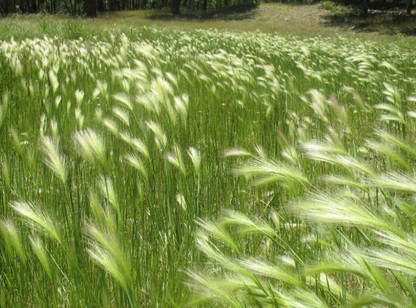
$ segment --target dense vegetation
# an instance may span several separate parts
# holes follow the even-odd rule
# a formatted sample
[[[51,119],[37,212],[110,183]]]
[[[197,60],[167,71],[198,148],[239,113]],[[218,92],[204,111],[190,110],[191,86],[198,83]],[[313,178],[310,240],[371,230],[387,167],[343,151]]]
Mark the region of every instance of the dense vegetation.
[[[5,15],[16,13],[47,13],[51,14],[60,13],[65,13],[73,15],[92,17],[96,17],[98,12],[147,9],[169,9],[172,15],[178,15],[182,9],[189,11],[198,11],[217,10],[233,6],[244,5],[257,5],[261,2],[258,0],[5,0],[0,3],[0,14]],[[406,12],[409,16],[413,7],[413,0],[384,0],[380,1],[362,0],[335,0],[334,3],[343,5],[361,8],[363,15],[367,15],[370,6],[374,6],[377,9],[388,9],[406,6]],[[298,1],[284,0],[266,0],[263,2],[298,3],[310,4],[320,1],[314,0],[302,0]]]
[[[54,36],[33,39],[0,41],[0,272],[0,307],[179,307],[209,303],[210,307],[413,307],[416,303],[416,293],[414,289],[416,249],[414,236],[416,179],[414,175],[416,107],[416,57],[415,49],[342,38],[317,38],[304,39],[263,34],[259,32],[239,34],[212,30],[181,31],[131,30],[118,27],[90,37],[72,40]]]

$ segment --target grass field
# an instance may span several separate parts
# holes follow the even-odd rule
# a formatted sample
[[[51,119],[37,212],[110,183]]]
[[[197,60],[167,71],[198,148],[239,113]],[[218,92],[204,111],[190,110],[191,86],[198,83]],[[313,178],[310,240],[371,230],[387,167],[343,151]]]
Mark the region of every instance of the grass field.
[[[168,20],[153,28],[129,21],[117,21],[115,16],[90,22],[46,17],[11,18],[0,21],[0,91],[0,307],[181,307],[192,306],[221,307],[415,307],[416,243],[414,232],[416,180],[414,172],[416,157],[416,55],[414,39],[399,37],[301,36],[209,29],[190,30],[195,24],[184,25],[186,30],[165,30]],[[172,29],[185,23],[175,20]]]
[[[305,38],[317,35],[322,35],[335,37],[339,35],[370,40],[394,42],[403,40],[415,42],[414,35],[416,27],[416,15],[404,16],[402,10],[386,11],[370,10],[370,16],[367,18],[360,16],[358,9],[346,8],[335,6],[330,10],[323,9],[321,4],[302,5],[298,4],[263,3],[257,6],[242,6],[232,7],[220,10],[212,10],[205,13],[184,10],[179,17],[173,18],[167,10],[122,11],[111,13],[103,13],[97,19],[91,20],[70,18],[64,15],[19,15],[8,18],[0,19],[0,39],[8,40],[12,37],[19,39],[57,35],[63,38],[75,39],[80,37],[89,38],[93,36],[99,37],[108,28],[117,27],[117,31],[128,33],[144,27],[160,30],[166,29],[173,30],[217,29],[221,31],[243,32],[259,30],[264,33],[278,33],[282,35],[294,35]]]

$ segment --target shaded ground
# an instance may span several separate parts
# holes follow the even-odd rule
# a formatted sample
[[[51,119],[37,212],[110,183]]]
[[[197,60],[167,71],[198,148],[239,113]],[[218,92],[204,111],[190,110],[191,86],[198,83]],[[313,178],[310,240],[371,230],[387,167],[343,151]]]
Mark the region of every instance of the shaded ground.
[[[168,12],[163,11],[150,13],[147,18],[151,20],[171,20],[179,18],[179,19],[194,20],[225,20],[241,20],[254,19],[256,10],[258,7],[258,5],[239,5],[218,10],[214,10],[206,12],[188,12],[185,10],[179,17],[173,16]]]
[[[319,9],[319,5],[304,5],[288,4],[266,3],[259,5],[243,5],[231,7],[219,10],[215,10],[203,13],[185,13],[180,15],[180,17],[174,17],[168,12],[162,13],[158,12],[150,13],[146,18],[153,19],[189,19],[212,20],[221,20],[225,21],[236,20],[251,20],[255,22],[262,22],[265,24],[269,24],[278,25],[282,23],[292,23],[292,25],[297,26],[301,24],[312,25],[318,25],[321,17],[329,14],[327,11]]]
[[[258,5],[230,7],[230,8],[202,13],[186,12],[179,17],[174,17],[168,12],[162,12],[158,11],[149,13],[145,18],[153,20],[201,21],[204,22],[225,23],[235,21],[245,21],[241,25],[242,30],[251,30],[256,28],[268,31],[273,31],[292,33],[300,33],[304,32],[315,33],[337,32],[362,33],[404,34],[409,35],[415,35],[416,31],[416,15],[408,16],[404,15],[404,9],[370,9],[368,17],[363,17],[359,9],[340,7],[331,11],[322,9],[320,4],[305,5],[269,3]],[[253,29],[246,29],[249,27]]]
[[[353,31],[358,32],[376,32],[388,34],[397,34],[401,33],[407,35],[415,35],[416,29],[416,15],[405,15],[405,8],[386,8],[373,8],[369,10],[368,16],[364,17],[358,9],[346,8],[335,9],[329,14],[323,16],[322,21],[325,26],[349,28]]]
[[[320,20],[331,12],[319,9],[319,5],[304,5],[271,3],[263,3],[258,5],[230,7],[226,9],[210,11],[205,13],[197,12],[189,12],[183,11],[180,16],[174,17],[167,11],[158,10],[116,12],[101,17],[105,20],[139,23],[144,22],[151,22],[154,27],[164,26],[168,24],[169,28],[179,28],[183,29],[196,28],[211,28],[226,29],[236,31],[251,31],[260,30],[266,32],[275,32],[299,35],[305,35],[334,34],[334,30],[325,28]]]

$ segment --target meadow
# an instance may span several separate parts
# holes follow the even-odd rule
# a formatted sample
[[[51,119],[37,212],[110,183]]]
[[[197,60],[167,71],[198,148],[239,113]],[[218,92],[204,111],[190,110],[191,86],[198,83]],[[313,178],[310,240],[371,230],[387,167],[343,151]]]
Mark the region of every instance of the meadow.
[[[416,53],[414,45],[338,36],[303,37],[252,32],[236,32],[205,29],[184,31],[113,25],[79,35],[77,22],[42,22],[46,36],[23,38],[2,37],[0,52],[0,307],[370,307],[412,307],[416,305],[415,173],[416,149]],[[0,25],[14,31],[13,21]],[[75,37],[59,36],[73,29]]]

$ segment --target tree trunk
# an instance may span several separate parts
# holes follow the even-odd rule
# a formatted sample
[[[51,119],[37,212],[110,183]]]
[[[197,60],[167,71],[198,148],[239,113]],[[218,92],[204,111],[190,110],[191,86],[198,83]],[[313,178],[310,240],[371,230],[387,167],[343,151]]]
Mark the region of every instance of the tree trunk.
[[[94,0],[85,0],[84,5],[85,3],[85,8],[86,16],[89,18],[95,18],[97,15],[96,5],[96,1]]]
[[[104,2],[103,0],[97,0],[97,11],[99,12],[103,12],[105,11]]]
[[[407,15],[411,15],[412,8],[413,4],[413,0],[408,0],[408,4],[407,6],[406,13]]]
[[[171,0],[171,11],[172,15],[179,15],[180,13],[180,0]]]
[[[6,16],[11,13],[12,10],[11,9],[10,1],[9,0],[5,0],[7,1],[0,2],[0,13],[4,16]]]
[[[24,13],[22,14],[26,13],[26,9],[25,4],[23,0],[21,0],[19,4],[19,6],[21,13]]]
[[[205,12],[207,11],[207,0],[204,0],[202,6],[202,11]]]
[[[368,14],[368,10],[369,0],[364,0],[363,3],[363,16],[367,16]]]

